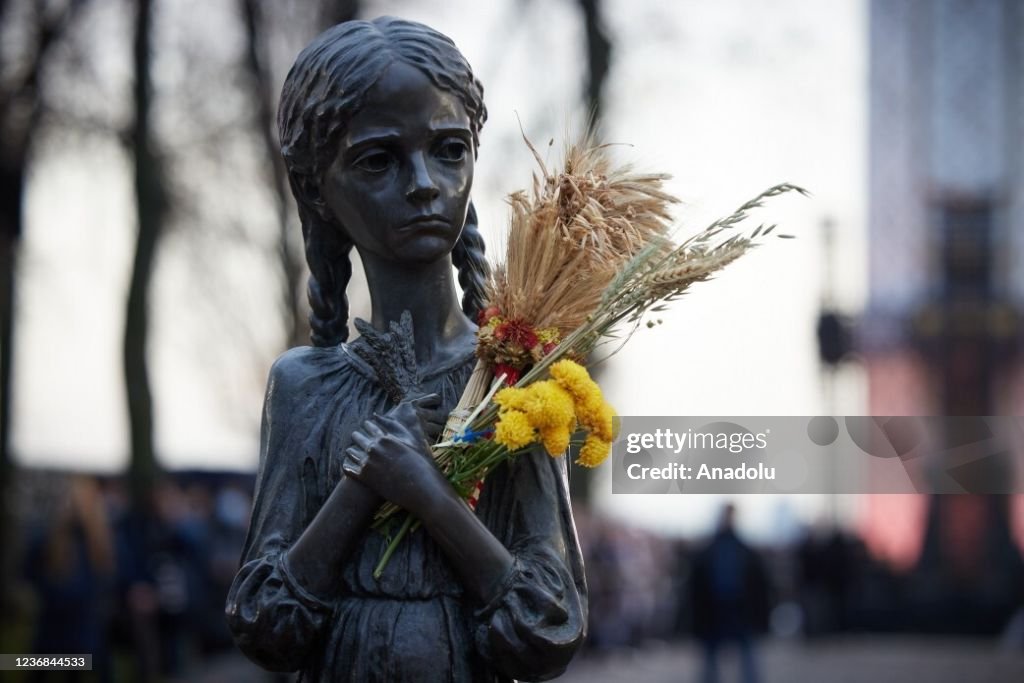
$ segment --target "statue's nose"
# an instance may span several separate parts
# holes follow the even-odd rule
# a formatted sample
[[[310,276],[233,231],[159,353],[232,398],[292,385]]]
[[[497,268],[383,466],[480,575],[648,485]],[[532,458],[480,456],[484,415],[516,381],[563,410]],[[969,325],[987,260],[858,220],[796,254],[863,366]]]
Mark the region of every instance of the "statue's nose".
[[[439,197],[440,191],[432,177],[424,153],[418,152],[411,157],[411,173],[407,196],[410,200],[421,201],[431,201]]]

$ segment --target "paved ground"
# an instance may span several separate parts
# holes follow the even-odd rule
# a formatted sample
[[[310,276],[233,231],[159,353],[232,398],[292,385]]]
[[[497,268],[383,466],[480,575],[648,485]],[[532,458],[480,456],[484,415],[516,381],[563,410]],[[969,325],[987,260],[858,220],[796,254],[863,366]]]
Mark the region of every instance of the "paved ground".
[[[1009,652],[991,641],[915,637],[871,636],[818,641],[811,644],[778,641],[762,643],[759,649],[762,683],[1024,683],[1024,652]],[[654,647],[597,658],[580,658],[558,683],[700,683],[700,652],[693,644]],[[204,663],[203,669],[187,676],[188,683],[273,683],[281,681],[255,668],[240,655],[231,655]],[[723,659],[721,683],[738,683],[738,665],[728,652]]]
[[[758,650],[762,683],[1024,683],[1024,652],[1009,652],[991,641],[891,636],[871,636],[809,643],[764,642]],[[700,652],[693,644],[654,648],[597,659],[580,659],[558,682],[566,683],[700,683]],[[739,682],[737,658],[726,655],[721,666],[721,683]]]

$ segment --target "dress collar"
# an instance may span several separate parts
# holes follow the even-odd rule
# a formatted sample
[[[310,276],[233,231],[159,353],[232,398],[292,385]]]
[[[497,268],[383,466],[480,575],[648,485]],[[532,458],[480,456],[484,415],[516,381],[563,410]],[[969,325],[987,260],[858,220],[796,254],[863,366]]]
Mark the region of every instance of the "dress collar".
[[[394,403],[423,393],[423,384],[441,374],[466,365],[475,355],[475,340],[459,343],[463,348],[442,363],[421,368],[416,362],[413,325],[411,313],[407,310],[402,313],[399,321],[389,323],[389,330],[378,330],[364,320],[355,318],[354,325],[360,336],[351,342],[341,345],[341,349],[364,374],[376,380]]]

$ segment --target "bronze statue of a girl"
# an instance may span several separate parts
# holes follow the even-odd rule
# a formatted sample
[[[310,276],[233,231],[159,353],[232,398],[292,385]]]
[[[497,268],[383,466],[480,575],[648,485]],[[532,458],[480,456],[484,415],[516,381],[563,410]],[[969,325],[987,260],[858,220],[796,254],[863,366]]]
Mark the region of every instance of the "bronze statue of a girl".
[[[319,36],[299,56],[284,84],[279,119],[282,149],[300,214],[310,270],[313,346],[293,349],[274,362],[266,392],[256,499],[241,568],[229,593],[226,614],[237,643],[247,655],[270,670],[302,671],[304,682],[487,682],[548,679],[562,672],[585,636],[587,610],[583,569],[567,494],[565,460],[538,452],[521,456],[488,475],[475,512],[460,498],[433,463],[428,444],[459,397],[475,363],[473,320],[481,302],[486,265],[470,197],[479,131],[486,117],[480,84],[451,40],[426,26],[393,18],[340,24]],[[413,512],[423,525],[400,545],[379,580],[372,573],[389,539],[370,525],[375,510],[386,500]],[[346,289],[353,246],[364,264],[372,300],[372,323],[356,322],[360,337],[346,344],[348,316]],[[457,265],[464,298],[460,309],[452,271]]]

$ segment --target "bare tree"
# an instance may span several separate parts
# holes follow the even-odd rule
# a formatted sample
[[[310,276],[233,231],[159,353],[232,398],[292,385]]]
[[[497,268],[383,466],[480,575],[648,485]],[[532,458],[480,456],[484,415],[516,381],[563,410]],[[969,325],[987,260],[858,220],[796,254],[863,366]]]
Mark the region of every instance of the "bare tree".
[[[601,0],[578,0],[584,21],[587,64],[584,86],[584,95],[591,126],[596,130],[600,128],[602,114],[604,90],[611,64],[612,44],[605,32],[601,16]],[[593,472],[585,468],[575,468],[570,479],[570,490],[573,499],[579,502],[587,502],[590,498],[590,489],[593,478]],[[590,370],[596,380],[604,371],[604,366],[596,366]]]
[[[9,615],[7,600],[16,557],[10,506],[13,498],[10,491],[13,469],[10,446],[13,387],[13,345],[16,313],[18,257],[23,231],[25,192],[34,147],[39,135],[45,101],[43,84],[44,72],[54,46],[61,42],[86,0],[70,0],[64,3],[12,3],[7,0],[0,0],[0,40],[10,40],[16,32],[20,40],[10,41],[21,49],[0,51],[0,547],[5,548],[4,559],[0,564],[0,607],[4,612],[4,621]]]
[[[62,5],[51,3],[11,3],[7,0],[0,0],[0,31],[8,39],[15,33],[19,33],[22,49],[14,51],[0,51],[0,144],[0,486],[7,478],[10,465],[10,416],[12,393],[13,332],[15,315],[17,259],[23,228],[23,217],[26,180],[34,143],[39,133],[44,100],[42,84],[44,70],[51,50],[62,38],[85,2],[81,0],[72,0]]]
[[[605,32],[601,18],[601,0],[578,0],[583,14],[586,38],[587,70],[587,78],[585,86],[585,94],[589,112],[595,124],[600,122],[604,86],[610,69],[612,53],[612,43]]]
[[[138,0],[133,49],[134,82],[133,95],[135,115],[130,137],[135,164],[134,181],[136,200],[137,237],[127,301],[124,333],[123,356],[130,426],[130,484],[135,505],[141,510],[149,499],[157,471],[153,439],[153,407],[146,356],[149,330],[149,293],[156,251],[163,227],[167,208],[167,195],[158,148],[152,132],[152,113],[153,91],[151,76],[153,9],[153,0]]]

